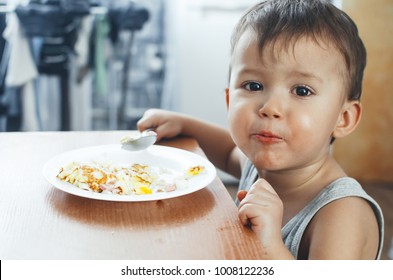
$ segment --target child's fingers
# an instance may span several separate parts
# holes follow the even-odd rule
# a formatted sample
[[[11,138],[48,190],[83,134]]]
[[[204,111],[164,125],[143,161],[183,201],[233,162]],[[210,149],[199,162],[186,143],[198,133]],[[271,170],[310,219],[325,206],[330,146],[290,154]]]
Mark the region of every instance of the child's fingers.
[[[152,127],[153,127],[153,122],[149,119],[145,117],[147,116],[143,116],[137,123],[137,128],[139,131],[143,131]]]
[[[251,193],[258,193],[258,192],[263,190],[264,191],[268,191],[270,194],[277,195],[277,194],[273,187],[264,179],[258,179],[251,187],[249,191]]]
[[[247,194],[247,191],[244,190],[240,190],[239,192],[238,190],[237,197],[240,203],[243,199],[244,199]]]
[[[242,224],[247,226],[250,225],[250,214],[249,216],[250,210],[250,205],[245,206],[244,204],[243,206],[239,208],[239,211],[238,216]],[[251,212],[252,214],[252,211]]]

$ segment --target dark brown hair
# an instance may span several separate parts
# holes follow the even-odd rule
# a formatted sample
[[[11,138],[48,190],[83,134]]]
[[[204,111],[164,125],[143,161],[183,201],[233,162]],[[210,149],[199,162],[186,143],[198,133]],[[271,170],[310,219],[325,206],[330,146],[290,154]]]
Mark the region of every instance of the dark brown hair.
[[[275,43],[278,39],[283,40],[286,46],[294,42],[301,37],[306,37],[314,39],[317,43],[320,40],[334,46],[342,55],[346,63],[347,77],[348,100],[359,100],[361,96],[363,75],[364,69],[366,65],[366,50],[358,32],[356,25],[346,13],[337,8],[327,0],[266,0],[254,6],[247,11],[240,20],[234,30],[231,41],[231,54],[233,54],[234,49],[242,34],[251,27],[255,31],[260,49],[263,50],[267,43]]]

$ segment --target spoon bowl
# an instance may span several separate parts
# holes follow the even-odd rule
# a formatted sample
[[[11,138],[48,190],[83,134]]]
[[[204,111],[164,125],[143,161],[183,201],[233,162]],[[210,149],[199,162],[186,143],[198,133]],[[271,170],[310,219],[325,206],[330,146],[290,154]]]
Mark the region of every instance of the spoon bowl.
[[[121,141],[120,140],[122,149],[124,149],[130,151],[138,151],[143,150],[147,148],[155,143],[157,139],[157,134],[155,131],[151,130],[144,130],[139,136],[134,138],[132,137],[124,137]]]

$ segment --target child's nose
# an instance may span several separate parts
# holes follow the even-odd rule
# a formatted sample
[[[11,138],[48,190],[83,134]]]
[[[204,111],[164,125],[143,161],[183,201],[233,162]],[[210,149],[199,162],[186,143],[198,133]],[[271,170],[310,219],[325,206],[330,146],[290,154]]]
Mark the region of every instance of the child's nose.
[[[268,118],[277,119],[282,118],[283,114],[282,101],[279,96],[274,96],[276,95],[272,94],[267,97],[261,105],[259,110],[259,114],[261,117]]]

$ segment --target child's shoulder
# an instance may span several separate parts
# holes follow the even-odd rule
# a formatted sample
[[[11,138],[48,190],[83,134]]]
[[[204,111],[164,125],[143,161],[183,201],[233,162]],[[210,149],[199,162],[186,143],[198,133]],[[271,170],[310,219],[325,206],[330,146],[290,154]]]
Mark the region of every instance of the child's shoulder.
[[[323,220],[323,223],[330,224],[334,224],[345,223],[349,228],[351,224],[355,228],[362,228],[368,225],[376,225],[376,228],[383,227],[383,215],[381,209],[376,201],[366,193],[359,182],[352,178],[348,177],[343,177],[334,181],[321,191],[317,197],[308,205],[312,208],[315,208],[315,216],[312,220]]]
[[[378,207],[377,202],[370,196],[366,192],[358,181],[350,177],[341,177],[343,178],[336,179],[323,189],[311,203],[317,205],[315,206],[321,205],[323,206],[333,201],[340,199],[352,197],[358,197],[370,202],[369,203]]]
[[[367,214],[371,215],[375,218],[380,210],[379,206],[375,200],[364,191],[359,182],[352,178],[348,177],[344,177],[334,181],[321,191],[311,204],[314,203],[314,207],[318,208],[316,215],[322,216],[323,215],[332,216],[331,219],[341,219],[346,217],[349,218],[361,217],[363,214]],[[328,218],[327,216],[323,218]]]
[[[345,251],[343,256],[348,252],[348,258],[355,258],[356,256],[368,258],[370,257],[375,258],[378,252],[379,242],[383,232],[383,222],[382,213],[377,203],[365,192],[357,181],[351,178],[345,177],[337,180],[332,183],[320,193],[316,202],[319,209],[311,221],[305,233],[309,240],[313,240],[315,245],[315,240],[323,240],[326,257],[336,252]]]
[[[379,206],[363,189],[357,181],[348,177],[344,177],[334,181],[324,188],[312,201],[284,226],[282,233],[286,244],[291,251],[300,258],[317,258],[321,259],[348,258],[356,259],[361,257],[368,258],[372,258],[379,257],[381,252],[383,236],[383,217]],[[367,252],[366,257],[363,252]]]

